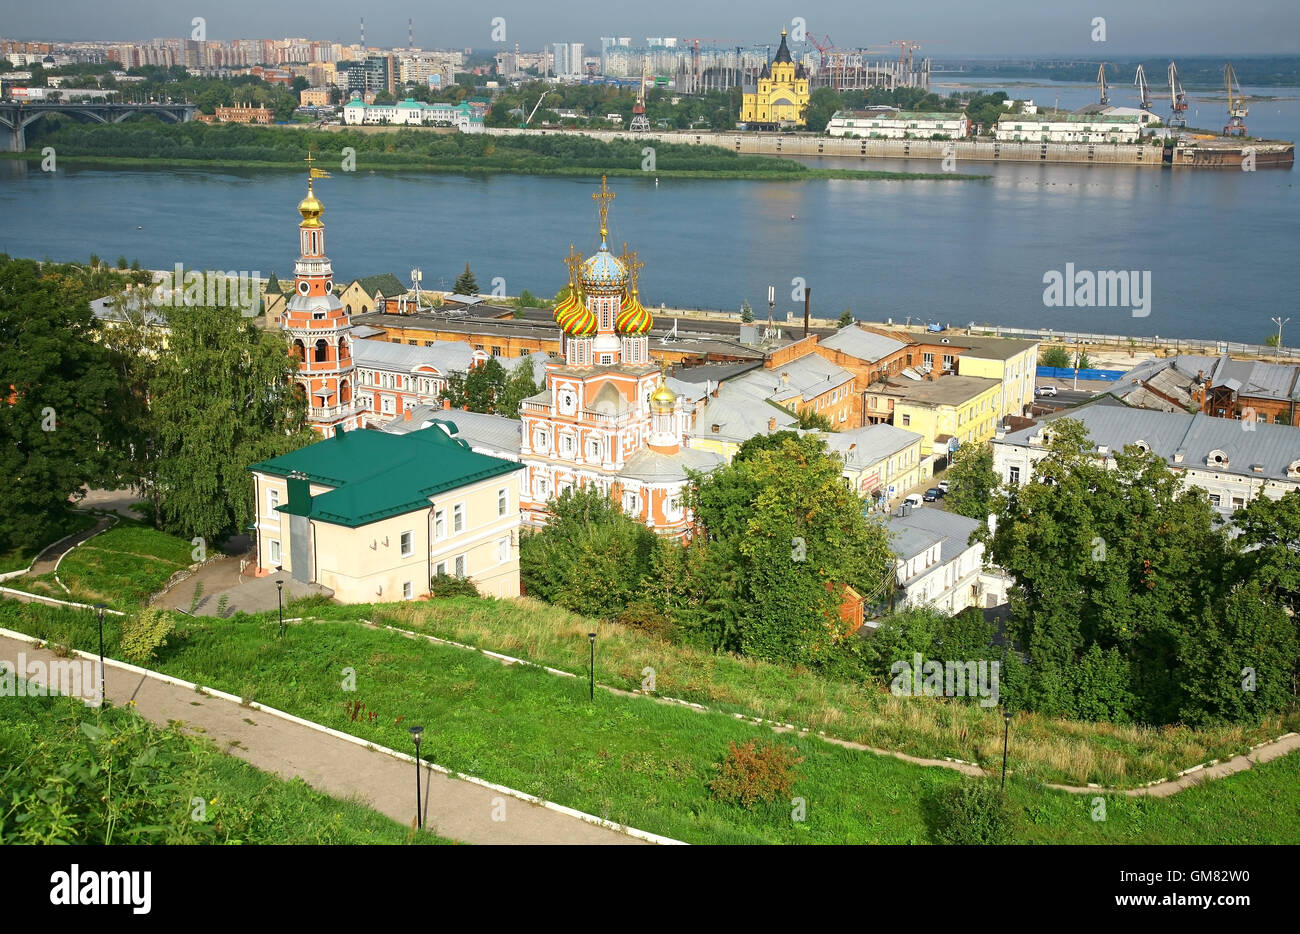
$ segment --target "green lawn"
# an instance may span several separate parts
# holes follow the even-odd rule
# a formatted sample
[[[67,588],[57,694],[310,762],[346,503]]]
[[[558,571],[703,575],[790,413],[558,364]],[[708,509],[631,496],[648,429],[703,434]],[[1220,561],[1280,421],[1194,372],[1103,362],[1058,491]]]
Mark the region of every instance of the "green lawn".
[[[90,513],[69,509],[52,524],[45,534],[43,544],[32,548],[16,548],[0,554],[0,573],[25,569],[31,565],[41,550],[66,536],[90,527],[94,525],[98,517]]]
[[[928,807],[935,793],[960,778],[953,770],[915,766],[896,759],[848,750],[809,737],[777,736],[804,757],[793,794],[806,800],[806,821],[792,821],[790,803],[780,802],[750,810],[716,801],[706,785],[730,743],[773,734],[725,715],[601,693],[590,704],[584,680],[561,678],[522,666],[508,667],[481,656],[339,621],[297,623],[279,640],[274,622],[242,616],[233,621],[185,620],[156,667],[168,673],[228,691],[391,747],[406,748],[410,724],[424,724],[426,755],[438,763],[622,823],[696,843],[814,842],[879,843],[928,842]],[[1126,840],[1169,843],[1297,841],[1296,755],[1281,762],[1164,800],[1108,798],[1108,821],[1091,821],[1091,798],[1052,791],[1015,777],[1009,784],[1022,819],[1018,838],[1028,842],[1111,842]],[[0,602],[0,624],[89,646],[95,634],[90,614],[19,605]],[[343,668],[355,668],[356,693],[342,691]],[[347,713],[348,701],[364,703],[365,715],[354,720]],[[106,636],[115,654],[117,634],[115,622]],[[1264,821],[1261,813],[1292,815]]]
[[[77,700],[57,696],[5,698],[0,710],[0,844],[200,843],[289,844],[428,843],[449,842],[428,834],[421,835],[364,806],[320,793],[299,779],[284,781],[218,750],[210,741],[155,727],[130,709],[90,709]]]
[[[87,603],[104,602],[113,608],[123,610],[138,607],[161,588],[174,573],[194,563],[192,555],[193,546],[188,542],[144,525],[123,520],[111,529],[89,540],[68,554],[59,566],[58,576],[69,589],[70,594],[60,589],[51,574],[16,578],[10,583],[14,588]]]

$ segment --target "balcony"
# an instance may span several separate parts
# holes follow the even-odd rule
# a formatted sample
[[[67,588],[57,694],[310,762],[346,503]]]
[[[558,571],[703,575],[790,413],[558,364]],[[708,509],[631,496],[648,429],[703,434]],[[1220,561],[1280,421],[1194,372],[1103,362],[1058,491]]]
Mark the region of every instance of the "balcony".
[[[328,421],[361,413],[365,409],[355,400],[351,402],[332,406],[308,406],[307,413],[310,421]]]

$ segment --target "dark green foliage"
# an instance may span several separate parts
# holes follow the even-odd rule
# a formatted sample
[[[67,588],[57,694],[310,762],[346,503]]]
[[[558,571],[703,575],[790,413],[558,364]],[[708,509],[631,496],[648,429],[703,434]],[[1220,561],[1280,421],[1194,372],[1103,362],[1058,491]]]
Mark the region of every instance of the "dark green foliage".
[[[0,555],[14,548],[31,548],[51,542],[62,519],[68,498],[85,485],[99,483],[111,476],[116,465],[110,448],[121,436],[122,411],[110,353],[93,339],[96,327],[88,304],[97,287],[120,283],[122,277],[104,265],[83,273],[70,266],[41,265],[0,255],[0,477]]]
[[[458,294],[472,296],[479,294],[479,285],[471,269],[469,262],[466,262],[464,271],[458,276],[453,285],[453,292]]]
[[[482,363],[473,367],[468,374],[451,373],[440,398],[449,401],[453,408],[465,408],[472,412],[498,414],[518,419],[520,401],[541,391],[534,379],[531,361],[525,358],[520,361],[509,375],[497,357],[491,357]]]
[[[850,326],[854,323],[854,318],[851,309],[846,308],[837,321],[838,328],[842,328]]]
[[[470,579],[443,573],[439,573],[430,578],[430,593],[433,598],[455,597],[460,596],[479,597],[480,593]]]
[[[1070,368],[1072,363],[1071,355],[1065,347],[1058,345],[1051,345],[1040,353],[1040,365],[1048,367],[1063,368]]]
[[[931,832],[935,843],[968,846],[999,845],[1014,842],[1014,815],[1006,795],[995,781],[988,779],[965,778],[935,795],[931,807]]]
[[[522,537],[520,551],[520,573],[528,594],[579,613],[612,619],[644,595],[646,578],[650,575],[660,543],[655,533],[622,512],[606,493],[592,487],[565,490],[547,505],[553,517],[545,528]]]
[[[993,459],[992,446],[988,443],[962,445],[953,456],[953,461],[943,476],[950,484],[945,499],[945,504],[950,511],[973,519],[986,520],[992,510],[994,494],[999,486],[1000,480],[993,470]]]

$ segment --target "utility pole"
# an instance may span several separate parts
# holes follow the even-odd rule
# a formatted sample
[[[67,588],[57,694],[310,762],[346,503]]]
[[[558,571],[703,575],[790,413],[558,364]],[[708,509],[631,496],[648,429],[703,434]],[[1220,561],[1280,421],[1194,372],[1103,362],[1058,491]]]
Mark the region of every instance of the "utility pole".
[[[1278,362],[1281,363],[1282,339],[1282,329],[1284,324],[1289,322],[1290,318],[1272,317],[1271,320],[1278,325],[1278,333],[1277,354]]]

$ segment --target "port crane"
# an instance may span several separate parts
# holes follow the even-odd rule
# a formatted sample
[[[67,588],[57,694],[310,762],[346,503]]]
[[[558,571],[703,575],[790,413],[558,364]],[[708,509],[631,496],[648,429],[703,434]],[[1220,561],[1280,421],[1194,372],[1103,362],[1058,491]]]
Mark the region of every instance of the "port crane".
[[[1186,112],[1188,108],[1187,96],[1178,74],[1176,64],[1171,60],[1168,69],[1168,81],[1170,89],[1171,103],[1171,117],[1169,123],[1171,128],[1186,127]]]
[[[532,111],[524,122],[520,124],[520,128],[525,128],[529,126],[533,118],[540,107],[542,100],[549,94],[554,92],[550,90],[547,90],[542,93]]]
[[[636,101],[633,106],[631,120],[629,126],[629,131],[636,132],[650,131],[650,125],[646,115],[645,98],[645,91],[648,74],[648,62],[643,58],[640,84]]]
[[[1232,63],[1228,62],[1224,68],[1225,86],[1227,91],[1229,120],[1223,131],[1223,136],[1247,136],[1247,129],[1244,120],[1249,112],[1239,86]]]
[[[1105,105],[1109,104],[1108,86],[1105,73],[1106,63],[1099,63],[1098,79],[1100,94],[1100,104]]]
[[[1139,88],[1140,108],[1144,110],[1150,110],[1152,106],[1150,89],[1146,79],[1143,65],[1139,64],[1137,67],[1135,79],[1135,85]]]

